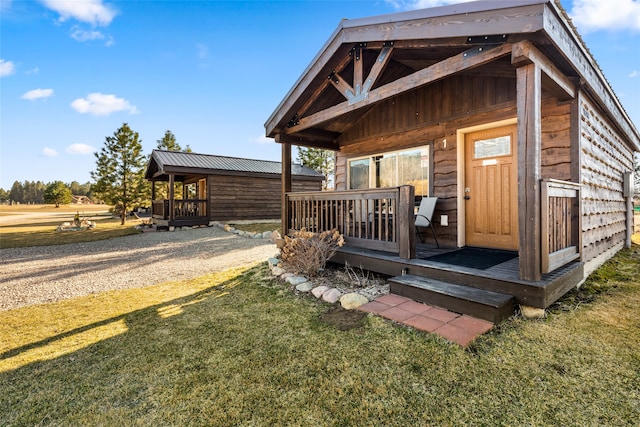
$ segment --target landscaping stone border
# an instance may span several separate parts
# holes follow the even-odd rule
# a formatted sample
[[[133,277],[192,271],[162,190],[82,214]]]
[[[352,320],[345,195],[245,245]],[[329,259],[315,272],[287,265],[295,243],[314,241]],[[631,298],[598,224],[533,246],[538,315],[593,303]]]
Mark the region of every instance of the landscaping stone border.
[[[216,227],[222,229],[227,232],[235,234],[242,237],[254,239],[267,239],[274,243],[281,238],[279,233],[276,231],[266,231],[262,233],[246,232],[248,231],[239,230],[225,223],[217,221],[212,221],[207,225],[181,226],[172,226],[168,227],[168,231],[173,232],[194,229],[212,227]],[[151,231],[158,231],[156,226],[137,225],[136,227],[144,232]]]
[[[279,258],[269,258],[268,263],[270,269],[273,276],[276,277],[294,287],[298,292],[305,293],[310,293],[315,297],[331,304],[335,304],[339,302],[343,308],[350,310],[370,302],[368,297],[357,292],[344,293],[338,289],[324,285],[314,286],[313,281],[302,275],[295,275],[284,270],[281,266]]]
[[[243,237],[255,239],[266,239],[270,240],[275,243],[276,239],[280,239],[280,234],[276,231],[266,231],[262,233],[246,232],[248,231],[239,230],[233,227],[228,224],[216,221],[214,221],[209,223],[209,226],[212,226],[220,228],[227,232],[235,234]]]

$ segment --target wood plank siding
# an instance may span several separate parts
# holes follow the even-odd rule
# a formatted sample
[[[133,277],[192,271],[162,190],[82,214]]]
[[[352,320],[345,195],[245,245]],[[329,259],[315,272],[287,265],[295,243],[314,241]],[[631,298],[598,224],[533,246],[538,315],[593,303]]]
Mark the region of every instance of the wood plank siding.
[[[209,198],[210,202],[209,211],[211,220],[216,221],[266,219],[280,220],[281,214],[281,180],[280,175],[269,177],[257,177],[222,175],[208,175]],[[319,191],[322,183],[315,179],[307,179],[293,176],[292,190],[298,192]]]
[[[457,242],[457,191],[457,148],[456,133],[458,129],[515,117],[515,70],[500,77],[484,76],[482,67],[477,74],[454,76],[397,96],[377,105],[340,137],[341,151],[337,152],[336,173],[336,189],[347,189],[347,162],[350,157],[433,144],[433,195],[439,196],[434,224],[439,237],[445,245],[455,246]],[[449,226],[441,227],[438,219],[442,215],[449,215]]]
[[[603,114],[588,97],[584,95],[581,99],[579,111],[580,117],[580,142],[582,149],[581,161],[582,189],[582,203],[583,261],[589,261],[610,250],[623,245],[627,234],[627,201],[623,194],[623,181],[625,172],[633,170],[633,153]]]
[[[455,76],[398,96],[372,108],[367,114],[340,137],[341,150],[337,153],[336,170],[336,189],[341,190],[347,189],[347,167],[349,158],[392,150],[404,149],[433,143],[433,195],[439,197],[435,219],[436,232],[445,245],[454,246],[457,242],[457,224],[458,170],[456,133],[458,129],[514,118],[516,114],[516,100],[515,69],[499,77],[476,75]],[[570,155],[571,150],[570,127],[571,107],[570,103],[560,103],[550,92],[545,92],[542,107],[542,178],[571,180]],[[438,219],[442,215],[449,215],[449,226],[441,227]]]

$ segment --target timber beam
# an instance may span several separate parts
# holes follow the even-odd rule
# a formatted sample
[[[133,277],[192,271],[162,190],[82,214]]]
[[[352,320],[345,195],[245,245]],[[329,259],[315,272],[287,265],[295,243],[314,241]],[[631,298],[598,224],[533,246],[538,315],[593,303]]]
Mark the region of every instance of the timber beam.
[[[274,138],[277,143],[291,145],[319,148],[335,151],[339,151],[339,145],[335,139],[330,140],[311,138],[300,136],[289,135],[285,134],[279,133]]]
[[[287,235],[289,228],[289,217],[290,213],[289,209],[289,205],[287,197],[287,193],[292,192],[292,171],[291,148],[291,144],[282,144],[281,148],[281,224],[282,238]]]
[[[348,113],[382,101],[414,89],[445,78],[462,71],[478,67],[502,57],[509,55],[512,51],[512,44],[508,43],[494,47],[483,46],[473,48],[453,56],[421,70],[370,91],[368,97],[353,104],[346,101],[306,117],[299,117],[294,124],[284,131],[288,134],[293,134],[318,125]]]
[[[559,91],[554,91],[560,100],[564,101],[575,98],[576,94],[576,85],[567,77],[541,52],[529,41],[521,41],[513,45],[512,54],[512,64],[518,67],[524,65],[534,63],[538,66],[544,75],[546,75]]]
[[[329,74],[328,79],[334,86],[347,100],[350,106],[367,98],[371,89],[390,60],[393,49],[393,42],[387,42],[381,49],[375,62],[366,79],[363,82],[363,60],[361,51],[363,46],[357,46],[352,53],[354,66],[353,81],[353,86],[347,82],[335,71]]]
[[[541,280],[541,210],[540,206],[541,158],[542,135],[541,128],[541,100],[542,96],[541,71],[537,63],[532,63],[517,68],[517,108],[518,130],[518,201],[519,235],[519,274],[521,280],[536,281]]]

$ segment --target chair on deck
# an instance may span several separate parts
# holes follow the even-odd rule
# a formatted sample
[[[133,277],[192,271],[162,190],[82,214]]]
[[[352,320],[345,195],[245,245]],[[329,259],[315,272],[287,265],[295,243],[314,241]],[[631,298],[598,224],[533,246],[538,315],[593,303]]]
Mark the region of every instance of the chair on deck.
[[[415,223],[416,233],[420,236],[420,240],[424,242],[423,236],[419,229],[420,228],[425,228],[430,227],[437,246],[439,249],[439,244],[436,235],[435,230],[432,223],[432,219],[435,209],[436,202],[438,198],[436,197],[423,197],[420,203],[419,207],[418,212],[415,217]]]

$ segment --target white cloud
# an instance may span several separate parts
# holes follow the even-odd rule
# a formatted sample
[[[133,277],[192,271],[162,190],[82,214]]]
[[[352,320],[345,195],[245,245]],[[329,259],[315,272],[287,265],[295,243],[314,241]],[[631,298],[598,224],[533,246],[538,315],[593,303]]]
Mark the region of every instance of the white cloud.
[[[79,42],[85,42],[99,40],[107,40],[103,43],[106,47],[110,47],[114,44],[114,40],[112,36],[103,34],[101,31],[93,30],[85,30],[80,27],[76,25],[71,28],[70,33],[71,38]]]
[[[630,78],[634,78],[640,76],[640,72],[639,72],[636,70],[632,71],[628,76]]]
[[[93,153],[96,150],[95,147],[85,144],[80,143],[76,143],[67,147],[65,151],[69,154],[74,154],[85,155]]]
[[[35,66],[33,69],[25,71],[25,74],[30,75],[34,74],[38,74],[39,72],[39,67]]]
[[[8,76],[14,73],[15,71],[15,66],[13,62],[11,61],[7,61],[3,59],[0,59],[0,77],[3,77]]]
[[[112,20],[117,14],[116,10],[110,5],[106,4],[101,0],[84,0],[80,1],[74,0],[40,0],[44,5],[58,13],[60,16],[60,21],[63,22],[71,18],[94,25],[99,25],[104,26],[109,25]]]
[[[21,96],[21,99],[30,100],[35,100],[43,98],[47,98],[53,96],[54,91],[52,90],[54,89],[42,89],[38,88],[38,89],[31,90],[25,93]]]
[[[262,135],[252,139],[251,142],[262,144],[273,143],[274,141],[274,139],[273,138],[269,138],[263,135]]]
[[[627,30],[636,31],[640,31],[640,0],[618,0],[614,1],[592,0],[574,0],[572,9],[569,14],[580,31],[584,33],[601,30],[614,31],[622,31]]]
[[[46,147],[42,150],[41,154],[46,157],[56,157],[58,154],[56,150],[51,148]]]
[[[114,95],[98,93],[91,93],[85,98],[80,98],[75,100],[71,103],[71,107],[79,113],[87,113],[98,116],[105,116],[118,111],[127,111],[131,114],[137,114],[138,112],[137,108],[129,103],[130,102],[123,98],[118,98]]]
[[[81,28],[77,26],[73,26],[70,31],[71,37],[75,40],[81,42],[89,41],[94,40],[101,40],[105,39],[105,35],[100,32],[95,30],[88,31]]]
[[[468,2],[473,0],[384,0],[393,7],[398,10],[410,10],[426,8],[434,7],[452,4]]]

